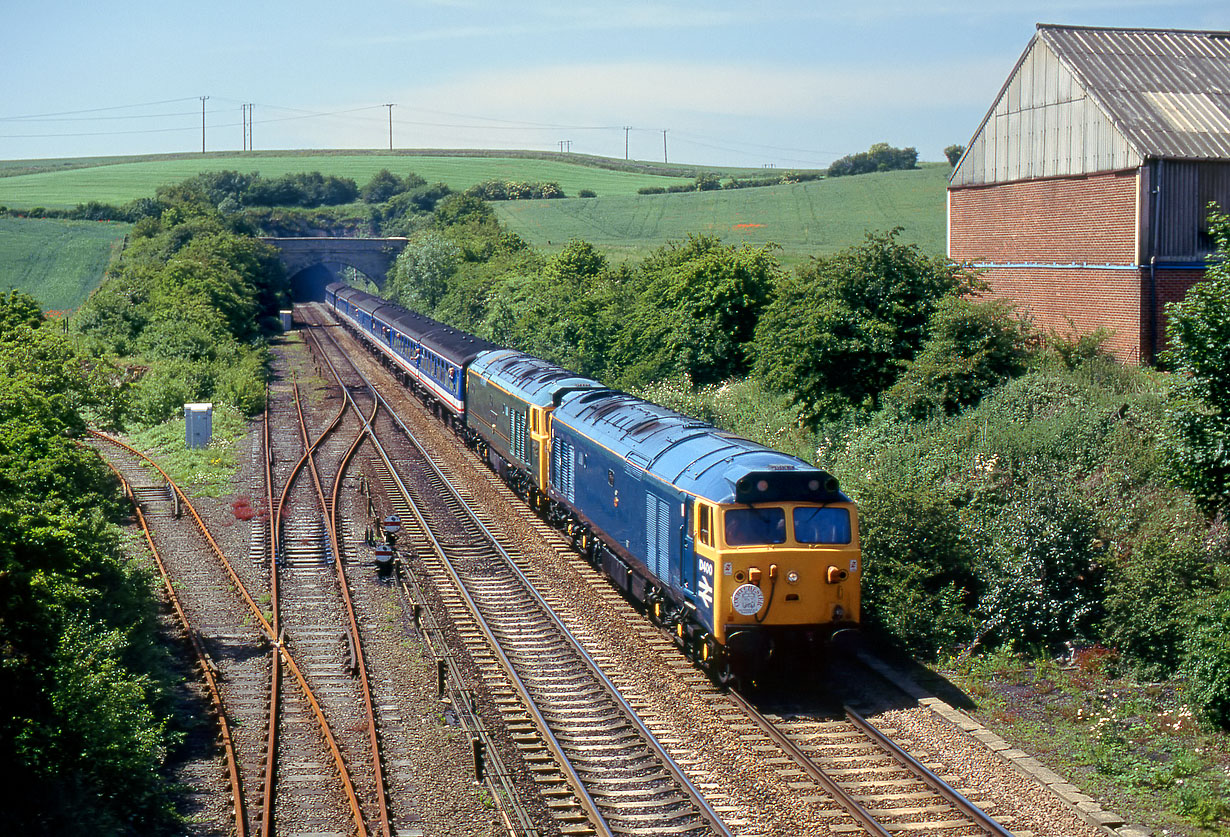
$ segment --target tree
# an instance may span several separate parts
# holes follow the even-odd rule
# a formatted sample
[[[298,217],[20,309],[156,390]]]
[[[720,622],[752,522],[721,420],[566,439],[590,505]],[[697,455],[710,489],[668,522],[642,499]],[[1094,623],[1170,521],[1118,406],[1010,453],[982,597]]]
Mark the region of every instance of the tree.
[[[955,168],[960,159],[963,155],[966,149],[964,145],[955,144],[949,146],[944,149],[945,156],[948,161],[950,166]]]
[[[109,524],[119,513],[114,480],[93,452],[73,439],[86,425],[77,407],[95,400],[90,367],[61,332],[30,320],[30,299],[14,294],[0,300],[0,649],[0,761],[9,767],[0,794],[0,813],[11,829],[36,833],[81,834],[155,833],[171,824],[166,787],[158,771],[170,741],[158,693],[170,683],[157,671],[156,609],[147,576],[125,557],[116,528]]]
[[[1204,280],[1191,288],[1183,301],[1168,306],[1170,350],[1163,354],[1163,360],[1176,374],[1171,415],[1171,443],[1175,453],[1175,465],[1181,479],[1191,490],[1210,504],[1224,504],[1230,501],[1230,350],[1230,229],[1230,217],[1211,208],[1209,230],[1217,245],[1216,254]]]
[[[360,190],[360,198],[367,203],[382,203],[392,196],[406,190],[402,180],[387,169],[381,169]]]
[[[900,378],[884,394],[884,403],[909,417],[922,418],[938,414],[952,414],[975,404],[996,385],[1025,371],[1028,359],[1037,341],[1032,329],[1014,314],[1010,305],[1002,300],[979,301],[950,295],[939,301],[928,325],[928,337],[918,354],[909,362]]]
[[[896,148],[882,142],[873,144],[867,152],[860,152],[841,158],[833,163],[828,170],[828,176],[833,177],[861,174],[870,172],[911,169],[917,168],[918,151],[913,147]]]
[[[449,278],[453,275],[461,259],[461,247],[438,232],[429,231],[419,235],[409,243],[396,260],[389,276],[392,290],[391,296],[406,307],[431,313],[447,291]]]
[[[756,368],[770,386],[789,395],[805,421],[812,424],[826,418],[835,418],[851,408],[872,410],[878,407],[882,391],[892,385],[925,341],[930,314],[943,297],[971,290],[975,279],[968,269],[940,257],[925,256],[916,246],[897,243],[898,228],[885,234],[868,233],[864,243],[812,262],[778,284],[776,297],[761,314],[755,336]]]

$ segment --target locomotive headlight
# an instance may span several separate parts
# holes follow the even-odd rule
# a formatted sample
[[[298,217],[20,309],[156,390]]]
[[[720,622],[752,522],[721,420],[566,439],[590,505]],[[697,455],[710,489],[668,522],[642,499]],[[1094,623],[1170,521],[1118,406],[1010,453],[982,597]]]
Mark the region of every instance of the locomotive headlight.
[[[845,615],[844,609],[840,605],[836,605],[833,610],[833,617],[834,621],[839,621],[843,619]]]
[[[799,575],[797,571],[791,570],[786,575],[786,579],[789,584],[796,584],[799,580]]]

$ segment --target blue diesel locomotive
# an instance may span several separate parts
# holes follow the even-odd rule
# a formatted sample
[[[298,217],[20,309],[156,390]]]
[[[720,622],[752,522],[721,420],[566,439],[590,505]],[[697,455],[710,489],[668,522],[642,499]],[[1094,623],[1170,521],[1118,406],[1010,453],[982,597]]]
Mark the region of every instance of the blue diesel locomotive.
[[[462,434],[521,497],[571,538],[573,545],[672,635],[683,650],[720,681],[755,676],[775,657],[792,657],[800,648],[859,622],[861,564],[856,508],[827,473],[797,459],[619,391],[523,353],[498,347],[339,283],[326,289],[327,305]]]

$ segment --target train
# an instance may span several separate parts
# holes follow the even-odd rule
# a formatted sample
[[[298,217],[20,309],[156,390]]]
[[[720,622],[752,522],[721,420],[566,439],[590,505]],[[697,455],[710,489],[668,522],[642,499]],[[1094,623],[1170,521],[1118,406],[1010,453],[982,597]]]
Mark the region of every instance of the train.
[[[832,475],[805,462],[524,353],[486,341],[338,281],[326,287],[326,305],[397,377],[480,455],[528,505],[569,537],[574,548],[671,635],[684,653],[721,684],[743,684],[817,650],[838,631],[859,625],[862,570],[857,508]]]

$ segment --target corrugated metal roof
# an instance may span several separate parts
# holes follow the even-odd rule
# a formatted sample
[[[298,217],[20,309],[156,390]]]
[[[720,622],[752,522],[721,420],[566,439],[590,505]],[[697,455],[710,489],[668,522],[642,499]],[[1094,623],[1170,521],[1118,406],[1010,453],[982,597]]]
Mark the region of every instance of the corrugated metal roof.
[[[1144,158],[1230,160],[1230,32],[1093,28],[1038,24],[1038,36],[1047,43],[1114,125]]]

